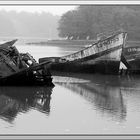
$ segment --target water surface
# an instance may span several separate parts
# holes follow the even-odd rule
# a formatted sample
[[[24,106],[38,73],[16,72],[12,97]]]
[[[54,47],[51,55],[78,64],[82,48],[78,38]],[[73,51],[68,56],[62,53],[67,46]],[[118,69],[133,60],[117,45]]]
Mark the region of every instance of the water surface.
[[[44,87],[0,87],[0,134],[139,134],[140,132],[140,76],[114,76],[110,75],[88,74],[80,74],[69,73],[53,72],[53,81],[56,86],[52,88],[43,86]],[[53,56],[62,56],[76,51],[82,48],[71,47],[71,48],[52,46],[39,46],[17,45],[18,49],[22,52],[29,52],[34,56],[37,61],[39,57]]]

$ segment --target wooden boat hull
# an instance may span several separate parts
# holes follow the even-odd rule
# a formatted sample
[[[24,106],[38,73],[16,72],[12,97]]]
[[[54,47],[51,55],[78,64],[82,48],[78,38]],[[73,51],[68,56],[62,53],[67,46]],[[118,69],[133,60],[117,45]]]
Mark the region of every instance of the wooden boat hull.
[[[74,72],[87,73],[85,72],[92,73],[96,73],[111,74],[118,74],[118,70],[120,63],[121,62],[107,61],[100,61],[100,62],[93,65],[92,63],[92,65],[88,64],[75,63],[69,62],[71,63],[53,63],[51,66],[51,70],[64,71],[70,72]]]
[[[62,57],[58,58],[45,58],[39,59],[39,62],[42,62],[47,60],[51,60],[55,63],[52,63],[51,69],[54,70],[64,71],[79,72],[90,72],[94,73],[97,72],[105,74],[118,74],[119,70],[120,62],[121,61],[122,49],[125,43],[126,33],[122,32],[113,35],[103,40],[99,40],[99,41],[84,49],[78,52]]]
[[[0,85],[8,85],[6,86],[13,85],[21,85],[19,86],[23,85],[23,86],[27,85],[32,86],[30,85],[36,86],[34,85],[38,86],[42,85],[53,86],[55,85],[52,83],[52,78],[50,72],[49,74],[49,70],[50,69],[45,67],[47,66],[48,68],[49,63],[50,62],[43,62],[45,63],[41,63],[34,66],[32,66],[28,68],[26,68],[17,72],[14,72],[13,74],[6,76],[0,78]],[[48,75],[47,73],[42,74],[44,70],[47,70],[48,71]],[[40,74],[35,74],[38,73]],[[37,73],[34,73],[35,72]]]
[[[19,52],[13,44],[18,40],[13,40],[0,45],[0,85],[41,85],[54,86],[52,82],[52,78],[50,72],[49,73],[49,68],[50,62],[38,63],[36,61],[29,53],[19,53]]]
[[[129,66],[129,71],[133,73],[140,73],[140,47],[138,46],[133,46],[135,47],[131,46],[133,47],[124,48],[123,51],[123,55],[125,58],[130,67]]]

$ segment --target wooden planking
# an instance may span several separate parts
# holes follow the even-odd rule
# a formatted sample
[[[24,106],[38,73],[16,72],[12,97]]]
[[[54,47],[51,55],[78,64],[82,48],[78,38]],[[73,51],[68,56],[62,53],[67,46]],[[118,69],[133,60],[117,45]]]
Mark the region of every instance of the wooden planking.
[[[62,59],[65,59],[69,61],[73,61],[77,59],[81,59],[82,58],[87,57],[94,54],[107,50],[108,50],[117,46],[119,46],[123,44],[124,42],[124,33],[120,33],[120,34],[115,35],[108,38],[104,40],[102,40],[96,43],[91,46],[84,49],[75,53],[62,57]]]

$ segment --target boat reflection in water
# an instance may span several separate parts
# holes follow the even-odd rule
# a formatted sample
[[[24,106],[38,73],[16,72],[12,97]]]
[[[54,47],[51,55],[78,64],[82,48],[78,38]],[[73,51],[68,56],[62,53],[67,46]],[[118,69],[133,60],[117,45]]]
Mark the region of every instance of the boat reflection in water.
[[[50,111],[50,101],[51,97],[52,89],[51,87],[0,87],[0,118],[4,120],[10,122],[8,123],[12,123],[18,114],[22,112],[24,113],[29,111],[30,109],[34,109],[44,113],[47,115],[49,115]]]
[[[58,84],[73,91],[74,93],[78,94],[88,101],[92,106],[92,109],[97,110],[102,116],[106,116],[107,114],[108,118],[110,116],[113,120],[124,121],[125,121],[126,115],[126,107],[121,91],[120,78],[116,76],[112,76],[94,75],[95,76],[89,75],[74,75],[76,76],[74,80],[74,81],[69,83],[64,81],[64,80],[60,82],[60,80],[56,83]],[[75,81],[76,77],[83,80],[76,83]],[[73,75],[69,77],[70,79],[70,77],[74,78]],[[81,81],[86,81],[82,83]],[[68,77],[66,78],[68,79]]]

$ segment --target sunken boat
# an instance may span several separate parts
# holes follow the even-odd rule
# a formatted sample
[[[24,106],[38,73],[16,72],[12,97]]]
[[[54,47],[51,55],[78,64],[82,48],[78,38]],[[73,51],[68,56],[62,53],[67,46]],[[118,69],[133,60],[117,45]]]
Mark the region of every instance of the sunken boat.
[[[122,49],[124,47],[127,33],[123,31],[118,31],[111,34],[107,36],[98,36],[98,40],[89,46],[75,53],[60,57],[52,57],[40,58],[39,61],[40,63],[43,62],[50,60],[54,63],[51,64],[51,70],[64,71],[74,72],[78,72],[82,73],[83,72],[94,73],[99,72],[97,73],[110,74],[117,74],[119,73],[120,61],[121,61]]]
[[[28,53],[20,53],[14,45],[14,44],[17,40],[18,39],[1,44],[0,45],[0,85],[53,85],[52,80],[51,74],[49,70],[50,61],[47,61],[43,63],[37,63],[35,59]]]

